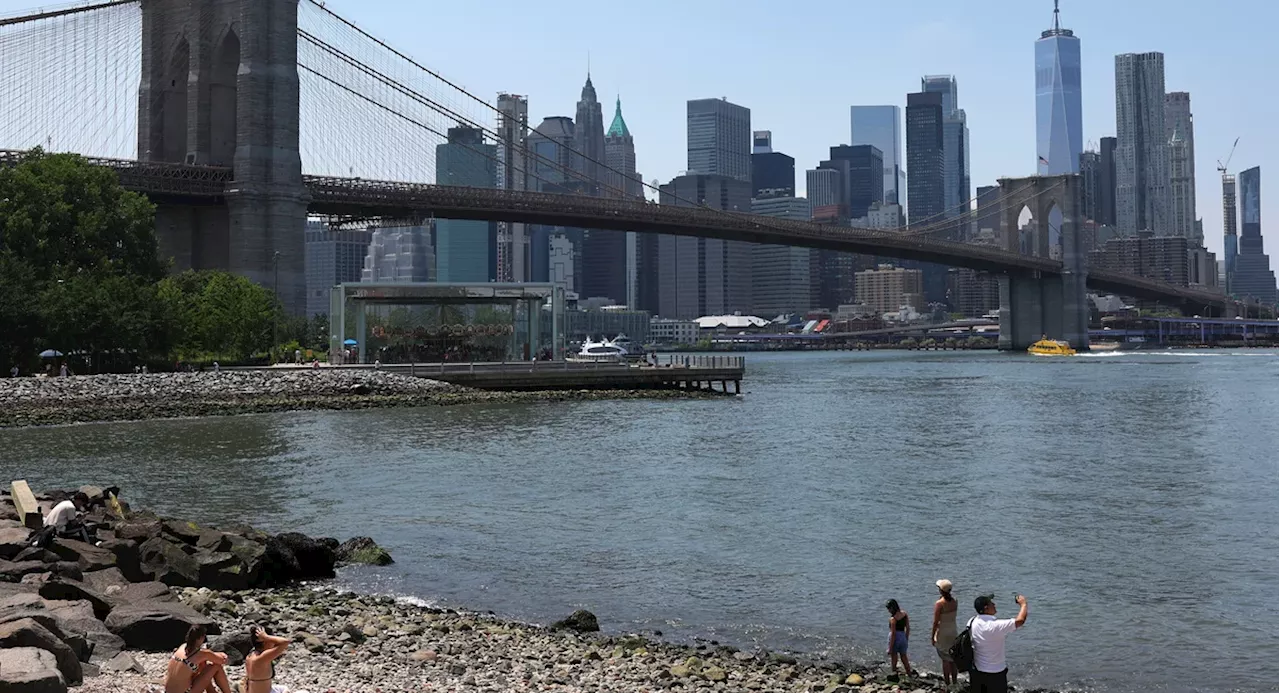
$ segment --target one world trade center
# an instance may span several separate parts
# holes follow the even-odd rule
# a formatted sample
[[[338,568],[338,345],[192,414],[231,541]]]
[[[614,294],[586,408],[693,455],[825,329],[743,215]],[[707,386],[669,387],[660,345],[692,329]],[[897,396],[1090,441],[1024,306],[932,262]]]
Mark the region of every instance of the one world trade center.
[[[1053,175],[1078,173],[1080,156],[1082,151],[1081,67],[1080,41],[1073,32],[1060,26],[1058,5],[1056,0],[1052,28],[1043,32],[1035,45],[1037,169],[1038,175]]]

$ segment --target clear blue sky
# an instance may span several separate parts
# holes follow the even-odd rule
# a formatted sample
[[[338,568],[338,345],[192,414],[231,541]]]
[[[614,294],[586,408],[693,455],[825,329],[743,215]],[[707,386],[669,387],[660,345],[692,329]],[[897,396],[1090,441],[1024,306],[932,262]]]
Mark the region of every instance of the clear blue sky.
[[[531,124],[550,114],[573,116],[590,57],[591,73],[610,122],[614,95],[621,94],[625,118],[636,141],[638,168],[646,180],[668,180],[685,168],[685,101],[692,98],[723,97],[752,109],[752,128],[773,130],[775,149],[795,156],[801,188],[804,169],[815,167],[830,145],[848,143],[850,104],[905,104],[905,93],[918,91],[923,74],[955,74],[971,132],[973,186],[993,184],[997,177],[1035,174],[1033,43],[1052,20],[1052,0],[911,0],[893,3],[840,0],[794,3],[760,0],[655,0],[643,3],[548,4],[490,0],[482,4],[412,0],[328,0],[327,6],[484,98],[505,91],[528,95]],[[1216,7],[1184,0],[1061,0],[1063,25],[1075,31],[1082,41],[1085,143],[1114,135],[1114,54],[1126,52],[1164,51],[1167,91],[1190,91],[1195,122],[1197,208],[1210,249],[1222,255],[1221,186],[1215,160],[1225,157],[1237,135],[1241,142],[1229,167],[1233,173],[1258,164],[1262,167],[1264,238],[1274,268],[1278,259],[1277,227],[1280,220],[1277,87],[1278,83],[1276,0],[1241,0]]]

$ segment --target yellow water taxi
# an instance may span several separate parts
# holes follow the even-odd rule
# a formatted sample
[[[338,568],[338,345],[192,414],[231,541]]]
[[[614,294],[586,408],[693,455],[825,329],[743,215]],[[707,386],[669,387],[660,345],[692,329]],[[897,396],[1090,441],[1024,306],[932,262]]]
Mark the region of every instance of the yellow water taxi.
[[[1066,341],[1054,340],[1043,338],[1032,345],[1028,349],[1028,353],[1043,356],[1068,356],[1075,355],[1076,351]]]

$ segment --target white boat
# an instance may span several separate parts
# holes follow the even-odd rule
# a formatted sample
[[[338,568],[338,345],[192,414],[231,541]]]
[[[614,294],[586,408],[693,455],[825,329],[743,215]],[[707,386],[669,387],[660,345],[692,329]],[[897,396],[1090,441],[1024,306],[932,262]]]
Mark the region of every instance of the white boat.
[[[620,334],[611,340],[593,341],[590,336],[584,341],[578,353],[569,359],[575,361],[619,362],[630,360],[638,360],[643,357],[643,352],[635,347],[629,338],[624,334]]]
[[[626,360],[629,354],[626,345],[617,345],[610,341],[594,341],[589,336],[584,341],[578,353],[568,360],[576,361],[611,362],[622,362]]]

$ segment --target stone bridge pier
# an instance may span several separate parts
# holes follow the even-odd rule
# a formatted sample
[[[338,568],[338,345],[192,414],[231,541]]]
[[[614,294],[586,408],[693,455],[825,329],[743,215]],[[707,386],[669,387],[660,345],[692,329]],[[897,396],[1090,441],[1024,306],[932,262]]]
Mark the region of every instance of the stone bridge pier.
[[[167,200],[157,206],[156,225],[161,258],[174,258],[174,269],[223,269],[239,274],[275,291],[286,310],[299,315],[305,308],[304,231],[308,197],[302,178],[299,144],[299,82],[297,66],[297,0],[142,0],[142,62],[138,117],[139,160],[232,167],[234,178],[224,199],[215,204]]]
[[[1078,351],[1087,351],[1089,312],[1085,289],[1087,274],[1087,256],[1083,250],[1078,224],[1079,175],[1059,175],[1000,179],[1000,240],[1006,250],[1048,257],[1056,256],[1055,248],[1060,248],[1063,271],[1058,275],[1035,273],[1002,275],[999,279],[999,315],[1000,331],[999,348],[1003,350],[1024,350],[1043,336],[1067,341]],[[1033,222],[1025,248],[1018,222],[1023,209],[1030,210]],[[1056,208],[1061,214],[1061,222],[1055,229],[1050,214]],[[1052,242],[1054,235],[1060,237],[1060,245]]]

